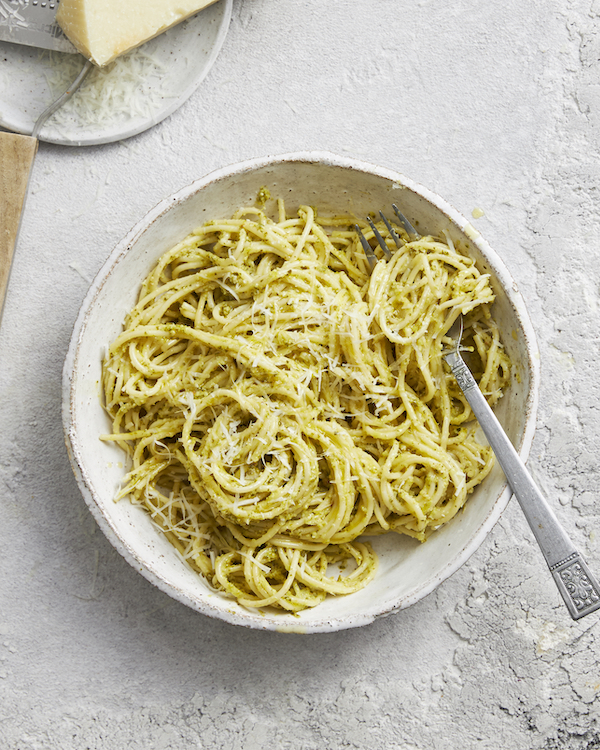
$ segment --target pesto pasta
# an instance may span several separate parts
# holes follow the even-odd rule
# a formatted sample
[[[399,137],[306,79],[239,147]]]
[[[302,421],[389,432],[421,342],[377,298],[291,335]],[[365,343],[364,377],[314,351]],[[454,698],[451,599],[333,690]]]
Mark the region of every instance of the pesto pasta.
[[[120,443],[132,463],[118,495],[144,507],[184,559],[213,586],[247,607],[274,607],[293,612],[317,605],[328,595],[350,594],[366,586],[376,573],[377,559],[367,537],[388,532],[404,533],[421,541],[456,514],[493,466],[492,450],[478,442],[469,405],[441,357],[445,334],[459,314],[465,315],[464,345],[471,351],[471,369],[491,404],[499,399],[510,378],[510,365],[489,310],[494,296],[487,276],[447,238],[424,237],[397,248],[383,225],[379,227],[392,252],[392,259],[377,262],[372,273],[355,231],[356,217],[322,217],[306,205],[290,218],[279,200],[276,219],[256,207],[242,208],[230,219],[207,222],[162,256],[143,283],[138,299],[103,361],[103,392],[113,431],[102,438]],[[381,252],[368,225],[358,222],[378,256]]]

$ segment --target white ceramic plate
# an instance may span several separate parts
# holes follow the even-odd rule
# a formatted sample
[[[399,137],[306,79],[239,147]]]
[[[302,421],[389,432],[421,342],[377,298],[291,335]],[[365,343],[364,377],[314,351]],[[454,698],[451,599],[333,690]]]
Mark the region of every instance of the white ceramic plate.
[[[298,615],[250,611],[215,591],[186,565],[140,507],[113,499],[125,471],[123,454],[117,446],[100,441],[98,435],[110,431],[110,422],[102,407],[100,390],[101,360],[105,349],[121,330],[124,317],[136,301],[139,286],[158,258],[205,220],[229,217],[239,206],[253,204],[260,188],[266,185],[273,197],[284,197],[289,213],[302,204],[318,206],[324,213],[339,211],[363,216],[396,203],[423,233],[445,230],[475,258],[480,269],[489,273],[497,296],[494,311],[515,370],[511,385],[496,412],[524,461],[528,456],[535,427],[539,373],[537,342],[523,299],[502,261],[464,217],[437,196],[396,172],[328,154],[310,152],[253,160],[210,174],[161,202],[115,248],[90,289],[77,320],[64,369],[63,414],[67,445],[80,490],[99,524],[119,552],[150,581],[176,599],[201,612],[233,623],[261,629],[303,632],[323,632],[365,625],[375,618],[416,603],[459,568],[478,547],[499,518],[511,495],[501,471],[497,466],[471,496],[464,510],[422,544],[392,533],[373,539],[380,560],[376,577],[365,589],[349,596],[332,598]]]
[[[220,0],[193,16],[115,62],[120,66],[128,65],[138,81],[134,107],[116,101],[98,123],[86,117],[78,100],[79,92],[45,125],[40,134],[40,140],[56,144],[77,146],[102,144],[124,139],[140,133],[156,124],[179,108],[193,93],[212,67],[225,40],[231,17],[233,0]],[[77,68],[84,60],[78,56],[46,51],[0,41],[0,126],[13,132],[31,134],[36,117],[62,92],[54,88],[53,80],[62,79],[65,66]],[[97,101],[107,101],[109,92],[100,88],[113,85],[101,72],[93,70],[83,87],[94,86],[98,92]]]

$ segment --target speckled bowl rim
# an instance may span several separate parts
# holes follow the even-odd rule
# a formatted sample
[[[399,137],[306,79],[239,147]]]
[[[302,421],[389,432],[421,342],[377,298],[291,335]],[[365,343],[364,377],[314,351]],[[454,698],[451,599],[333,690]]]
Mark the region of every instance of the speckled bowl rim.
[[[398,172],[366,162],[321,151],[304,151],[251,159],[216,170],[184,187],[161,201],[141,219],[115,247],[98,273],[85,297],[75,323],[63,370],[62,413],[66,447],[77,483],[85,501],[102,531],[120,554],[152,584],[176,600],[204,614],[233,624],[257,629],[309,633],[322,633],[363,626],[379,618],[409,607],[427,596],[462,566],[479,547],[496,523],[510,500],[512,493],[506,484],[478,531],[457,555],[431,577],[425,586],[382,608],[375,606],[368,611],[349,616],[311,621],[296,628],[278,622],[276,617],[266,617],[254,612],[242,613],[215,606],[210,601],[200,602],[193,600],[183,591],[162,578],[121,539],[119,532],[107,519],[96,500],[96,493],[87,473],[78,438],[78,426],[73,418],[76,395],[74,388],[74,373],[78,366],[78,352],[89,315],[106,281],[120,260],[145,230],[173,207],[215,182],[248,172],[286,162],[327,165],[365,173],[393,181],[417,194],[443,213],[449,221],[468,237],[488,262],[515,312],[525,338],[529,387],[526,403],[525,426],[517,449],[523,461],[527,460],[535,433],[540,378],[539,351],[534,330],[522,296],[503,261],[467,220],[444,199]]]

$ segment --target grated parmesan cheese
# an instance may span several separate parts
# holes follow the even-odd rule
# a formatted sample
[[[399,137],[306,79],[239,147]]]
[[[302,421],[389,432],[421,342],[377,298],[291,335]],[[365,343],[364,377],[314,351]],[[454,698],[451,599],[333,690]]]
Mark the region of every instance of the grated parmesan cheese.
[[[162,82],[167,70],[162,62],[142,49],[135,49],[104,68],[94,68],[72,98],[59,108],[48,122],[60,129],[71,128],[75,125],[89,127],[113,125],[137,118],[149,119],[160,109],[165,99],[173,95]],[[46,76],[52,99],[56,99],[73,81],[81,69],[80,59],[74,56],[45,51],[42,55],[49,55],[51,63]]]

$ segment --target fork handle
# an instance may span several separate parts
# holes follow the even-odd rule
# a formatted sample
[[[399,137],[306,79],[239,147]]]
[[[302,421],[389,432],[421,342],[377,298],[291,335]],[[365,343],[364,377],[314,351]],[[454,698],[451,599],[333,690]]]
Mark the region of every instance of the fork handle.
[[[600,608],[600,586],[580,554],[560,524],[554,512],[538,488],[483,395],[472,374],[457,351],[451,351],[445,358],[476,417],[493,450],[510,486],[520,505],[536,539],[572,618],[576,620]]]

